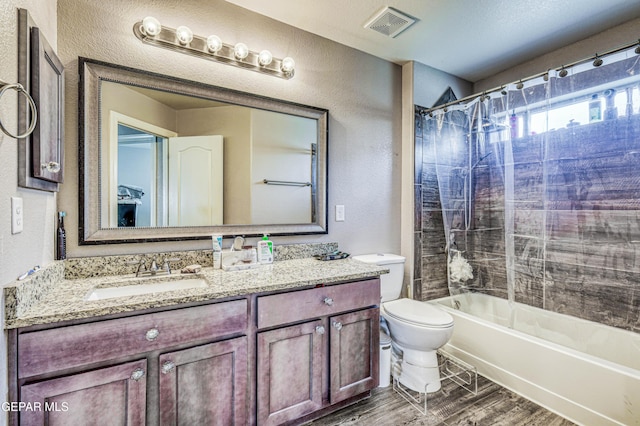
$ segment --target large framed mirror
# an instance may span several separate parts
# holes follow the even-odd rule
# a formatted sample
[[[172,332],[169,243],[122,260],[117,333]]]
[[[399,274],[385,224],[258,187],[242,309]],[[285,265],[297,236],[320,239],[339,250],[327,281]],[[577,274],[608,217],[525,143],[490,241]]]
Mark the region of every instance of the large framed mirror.
[[[79,91],[80,244],[128,243],[209,238],[212,234],[253,236],[327,233],[327,178],[328,110],[292,103],[79,57],[80,87]]]

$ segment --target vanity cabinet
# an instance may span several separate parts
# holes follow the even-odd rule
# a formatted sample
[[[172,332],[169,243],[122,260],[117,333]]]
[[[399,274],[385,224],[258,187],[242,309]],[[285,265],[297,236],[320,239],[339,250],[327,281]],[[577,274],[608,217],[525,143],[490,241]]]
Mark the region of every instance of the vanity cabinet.
[[[229,419],[224,424],[244,424],[246,416],[248,299],[218,303],[33,331],[23,330],[17,332],[17,375],[20,401],[40,405],[34,412],[22,411],[11,419],[13,423],[32,425],[59,424],[117,424],[133,425],[156,424],[200,424],[197,419]]]
[[[26,404],[29,409],[9,411],[10,425],[210,425],[273,425],[298,423],[317,417],[365,397],[378,383],[379,320],[380,287],[378,278],[304,289],[247,295],[238,299],[151,312],[139,312],[9,330],[9,400]]]
[[[275,425],[285,423],[302,417],[368,391],[378,385],[379,317],[380,286],[377,279],[257,297],[257,321],[259,330],[257,334],[257,424],[262,425]]]

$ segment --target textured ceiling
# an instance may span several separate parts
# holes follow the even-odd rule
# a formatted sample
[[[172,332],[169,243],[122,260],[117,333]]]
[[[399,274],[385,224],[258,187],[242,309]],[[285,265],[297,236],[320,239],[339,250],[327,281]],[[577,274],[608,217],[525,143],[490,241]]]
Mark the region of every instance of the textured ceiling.
[[[225,0],[231,3],[293,26],[399,64],[413,60],[474,82],[530,59],[580,40],[640,16],[640,0],[389,0],[385,3],[369,0]],[[363,26],[386,6],[390,6],[416,19],[415,24],[393,39]]]

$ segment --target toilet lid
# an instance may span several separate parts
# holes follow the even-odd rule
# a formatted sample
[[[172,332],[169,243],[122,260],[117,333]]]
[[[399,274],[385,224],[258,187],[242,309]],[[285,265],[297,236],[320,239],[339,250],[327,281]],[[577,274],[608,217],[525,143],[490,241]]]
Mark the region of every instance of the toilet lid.
[[[417,301],[412,299],[404,298],[383,303],[386,314],[399,320],[419,325],[434,327],[448,327],[453,325],[453,318],[450,314],[439,308],[429,303]]]

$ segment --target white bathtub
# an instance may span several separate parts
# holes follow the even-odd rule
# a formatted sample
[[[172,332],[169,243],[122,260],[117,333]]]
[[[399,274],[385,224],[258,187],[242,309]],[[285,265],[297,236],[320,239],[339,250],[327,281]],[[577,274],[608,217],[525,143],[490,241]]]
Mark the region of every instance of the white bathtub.
[[[576,423],[586,425],[640,425],[640,334],[516,303],[511,318],[508,300],[476,293],[470,293],[429,301],[439,304],[455,318],[453,339],[443,348],[448,352],[477,367],[479,373]],[[514,328],[508,327],[513,319]]]

